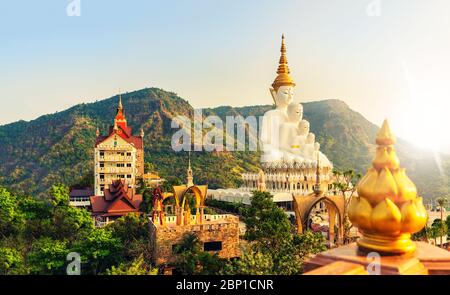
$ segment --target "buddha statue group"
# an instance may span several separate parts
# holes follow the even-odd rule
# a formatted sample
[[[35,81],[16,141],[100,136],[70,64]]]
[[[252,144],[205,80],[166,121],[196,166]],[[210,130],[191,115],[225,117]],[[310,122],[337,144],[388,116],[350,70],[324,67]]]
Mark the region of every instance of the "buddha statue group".
[[[270,92],[275,103],[275,109],[265,112],[262,122],[260,138],[263,153],[260,162],[268,164],[281,162],[288,163],[314,163],[319,159],[322,166],[327,166],[331,167],[331,163],[324,154],[320,152],[320,144],[316,142],[314,133],[310,133],[310,124],[307,120],[303,119],[303,106],[298,102],[293,101],[295,84],[290,75],[290,71],[287,62],[284,36],[282,36],[281,55],[277,72],[277,76],[270,89]]]

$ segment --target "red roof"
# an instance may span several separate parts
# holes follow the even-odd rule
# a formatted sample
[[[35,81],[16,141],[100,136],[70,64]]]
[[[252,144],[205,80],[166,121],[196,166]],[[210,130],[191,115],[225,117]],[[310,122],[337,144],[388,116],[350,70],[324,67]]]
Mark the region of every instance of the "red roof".
[[[92,213],[95,215],[111,216],[124,215],[131,212],[139,212],[139,207],[142,201],[142,195],[133,194],[133,190],[126,186],[122,180],[117,180],[112,183],[109,188],[104,190],[104,196],[91,196],[90,201],[92,209]]]
[[[122,132],[113,131],[115,130],[111,126],[109,136],[101,136],[97,137],[95,145],[96,147],[101,143],[110,137],[115,134],[119,135],[122,138],[127,142],[131,144],[137,149],[143,149],[143,141],[141,137],[139,136],[128,136],[125,131],[123,131],[121,127],[118,127]],[[126,131],[131,133],[131,127],[127,127],[130,130]]]
[[[116,134],[132,145],[138,149],[143,149],[143,141],[141,137],[132,135],[132,129],[127,123],[122,107],[120,100],[116,115],[114,119],[114,126],[110,126],[109,130],[109,134],[106,136],[98,136],[95,145],[96,147],[102,142],[111,136]],[[116,129],[115,131],[115,127],[117,127]]]

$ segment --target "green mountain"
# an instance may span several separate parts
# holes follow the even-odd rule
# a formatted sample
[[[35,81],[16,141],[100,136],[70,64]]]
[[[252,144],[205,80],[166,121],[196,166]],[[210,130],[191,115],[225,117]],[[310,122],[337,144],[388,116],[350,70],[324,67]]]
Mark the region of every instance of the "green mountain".
[[[69,185],[90,184],[93,180],[93,148],[96,128],[99,127],[101,133],[106,133],[115,115],[118,96],[88,104],[80,104],[61,112],[42,116],[30,122],[20,121],[0,127],[0,183],[18,192],[39,193],[56,183]],[[193,108],[187,101],[170,92],[155,88],[147,88],[122,95],[127,120],[136,133],[143,127],[145,134],[145,160],[166,179],[171,182],[183,181],[186,173],[187,152],[174,152],[171,147],[171,138],[176,129],[171,129],[171,121],[176,115],[193,116]],[[331,159],[337,169],[353,169],[364,174],[374,154],[374,139],[378,127],[368,121],[360,114],[351,110],[344,102],[337,100],[328,100],[316,102],[304,103],[305,118],[309,121],[323,152]],[[208,183],[211,188],[239,186],[241,171],[257,171],[259,167],[259,152],[246,152],[192,152],[192,161],[195,178],[198,183]],[[401,161],[425,198],[429,198],[449,193],[450,160],[447,156],[441,163],[442,173],[433,154],[416,148],[400,139],[397,148]],[[234,107],[220,107],[203,110],[203,116],[214,115],[221,117],[240,115],[244,117],[251,115],[259,116],[272,107],[271,105],[233,108]]]

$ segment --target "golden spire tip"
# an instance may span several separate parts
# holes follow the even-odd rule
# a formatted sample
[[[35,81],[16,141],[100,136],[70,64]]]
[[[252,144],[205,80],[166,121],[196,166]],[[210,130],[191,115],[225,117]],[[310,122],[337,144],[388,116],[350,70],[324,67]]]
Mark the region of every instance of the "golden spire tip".
[[[387,119],[385,119],[382,125],[382,126],[377,134],[376,141],[377,144],[382,145],[392,145],[396,143],[396,138],[394,134],[392,132],[389,123]]]

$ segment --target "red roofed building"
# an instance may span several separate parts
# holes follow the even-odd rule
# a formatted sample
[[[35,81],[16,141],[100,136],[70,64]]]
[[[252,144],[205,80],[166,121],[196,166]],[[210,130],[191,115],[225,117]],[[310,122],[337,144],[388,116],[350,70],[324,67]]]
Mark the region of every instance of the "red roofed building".
[[[103,195],[93,196],[90,197],[91,208],[93,217],[97,226],[100,226],[109,223],[122,216],[134,212],[139,213],[139,208],[142,201],[142,195],[134,194],[134,190],[125,184],[124,180],[115,180],[104,191]]]
[[[143,138],[144,134],[142,128],[139,136],[133,136],[131,127],[127,125],[127,121],[123,109],[121,96],[119,96],[119,101],[116,115],[114,119],[114,125],[110,127],[107,135],[101,135],[97,128],[97,137],[95,145],[94,166],[94,193],[97,197],[103,195],[105,189],[107,189],[112,182],[119,179],[123,180],[124,184],[134,192],[136,187],[136,178],[141,177],[144,173],[144,149]]]

